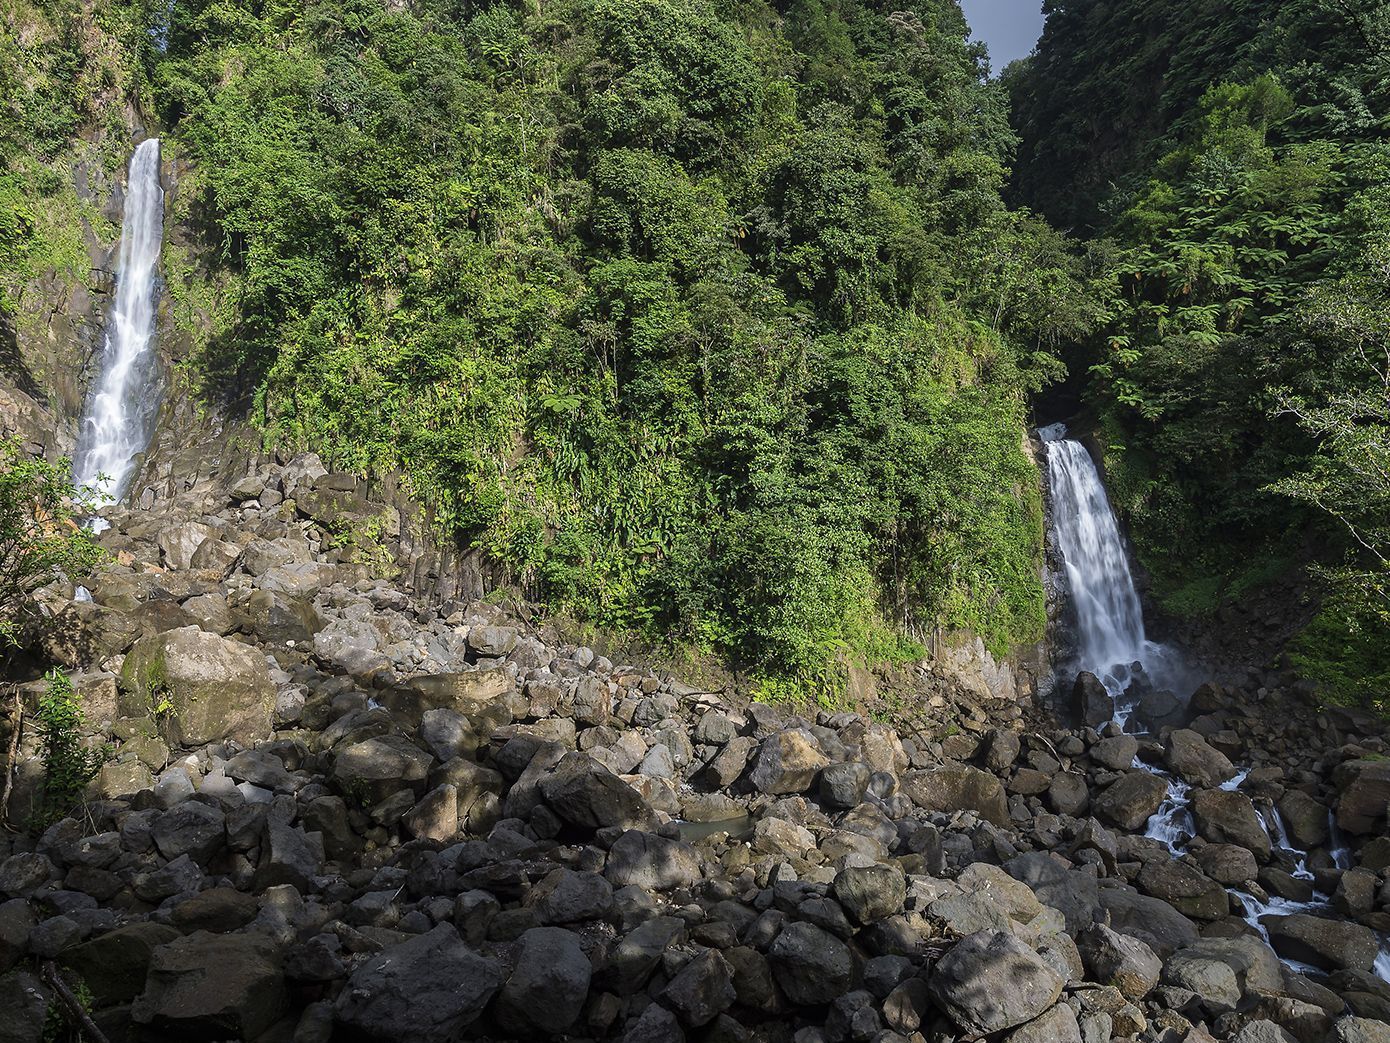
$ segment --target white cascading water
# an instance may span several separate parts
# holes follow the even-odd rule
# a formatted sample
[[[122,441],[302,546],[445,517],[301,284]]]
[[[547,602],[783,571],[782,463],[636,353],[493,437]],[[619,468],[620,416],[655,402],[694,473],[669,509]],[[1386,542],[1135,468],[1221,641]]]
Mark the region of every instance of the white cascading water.
[[[1185,672],[1174,650],[1147,640],[1141,604],[1115,516],[1091,456],[1080,442],[1067,438],[1065,425],[1057,424],[1038,430],[1045,447],[1053,526],[1065,568],[1066,587],[1074,605],[1078,631],[1077,668],[1099,676],[1116,705],[1114,722],[1124,728],[1133,709],[1125,703],[1125,693],[1136,662],[1155,683],[1181,682]],[[1156,774],[1169,784],[1165,801],[1147,823],[1146,836],[1165,845],[1177,857],[1195,832],[1189,805],[1189,787],[1184,781],[1135,758],[1134,767]],[[1305,903],[1271,896],[1264,900],[1231,887],[1230,893],[1241,900],[1247,922],[1268,941],[1262,917],[1300,912],[1326,915],[1331,911],[1330,899],[1321,893]],[[1294,847],[1276,806],[1259,814],[1274,847],[1294,863],[1293,877],[1306,880],[1314,878],[1306,863],[1307,854]],[[1340,869],[1351,866],[1350,852],[1334,820],[1330,819],[1331,859]],[[1390,982],[1390,940],[1383,940],[1383,948],[1373,973]],[[1237,791],[1249,774],[1247,767],[1219,788]],[[1291,960],[1283,961],[1298,971],[1314,970]]]
[[[158,268],[163,232],[163,191],[160,185],[160,139],[151,138],[137,146],[130,163],[119,255],[115,303],[107,324],[100,372],[90,391],[74,458],[74,485],[91,490],[102,504],[117,501],[124,495],[138,457],[148,445],[158,407],[157,356],[154,347],[155,320],[158,300]],[[105,527],[97,519],[93,528]]]

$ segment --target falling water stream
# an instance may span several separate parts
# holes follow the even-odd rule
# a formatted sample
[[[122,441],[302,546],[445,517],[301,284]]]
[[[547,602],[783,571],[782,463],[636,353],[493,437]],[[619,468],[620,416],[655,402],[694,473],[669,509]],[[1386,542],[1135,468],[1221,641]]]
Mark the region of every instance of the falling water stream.
[[[1148,640],[1140,601],[1116,518],[1093,460],[1083,444],[1068,437],[1064,424],[1042,428],[1038,433],[1045,446],[1052,524],[1063,560],[1066,589],[1075,611],[1078,640],[1075,667],[1100,677],[1114,704],[1114,723],[1124,730],[1135,708],[1130,681],[1142,673],[1153,683],[1179,687],[1185,672],[1175,649]],[[1133,766],[1162,777],[1169,785],[1165,800],[1147,824],[1146,835],[1163,844],[1177,857],[1196,831],[1189,806],[1189,787],[1185,782],[1136,758]],[[1268,942],[1269,936],[1260,919],[1270,915],[1331,912],[1330,897],[1317,892],[1307,903],[1274,897],[1263,900],[1232,887],[1230,893],[1240,899],[1248,923]],[[1294,847],[1276,806],[1259,813],[1273,845],[1296,866],[1291,875],[1300,880],[1315,879],[1307,864],[1307,853]],[[1330,815],[1332,861],[1340,868],[1351,866],[1350,851]],[[1382,938],[1382,950],[1373,970],[1378,977],[1390,982],[1390,948]],[[1247,767],[1219,788],[1238,790],[1250,772]],[[1294,961],[1284,961],[1296,970],[1311,969]]]
[[[125,494],[138,458],[148,445],[158,408],[158,359],[153,345],[158,297],[158,269],[163,229],[163,191],[160,185],[160,140],[150,138],[137,147],[131,158],[119,253],[115,302],[107,323],[99,375],[91,387],[74,458],[74,484],[91,490],[100,502],[116,502]],[[93,518],[93,527],[99,532],[106,523]]]

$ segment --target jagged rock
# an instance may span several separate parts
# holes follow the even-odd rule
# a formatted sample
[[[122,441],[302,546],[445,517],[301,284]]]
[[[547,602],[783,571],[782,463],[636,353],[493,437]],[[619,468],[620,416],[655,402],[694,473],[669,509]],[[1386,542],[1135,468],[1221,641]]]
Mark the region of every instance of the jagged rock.
[[[1142,770],[1135,770],[1124,775],[1101,792],[1092,802],[1094,811],[1104,819],[1124,830],[1131,831],[1138,830],[1158,809],[1167,795],[1167,784],[1163,779]]]
[[[50,1001],[47,990],[33,974],[17,969],[0,976],[0,1039],[7,1043],[42,1043],[46,1038],[46,1016]]]
[[[1126,770],[1132,767],[1138,753],[1138,741],[1134,736],[1125,734],[1103,739],[1091,748],[1091,756],[1094,761],[1104,767],[1119,771]]]
[[[423,793],[432,760],[429,755],[402,736],[386,735],[371,738],[339,750],[334,754],[331,778],[344,794],[363,804],[376,804],[404,787]]]
[[[685,1038],[675,1015],[660,1005],[654,1003],[647,1006],[637,1018],[632,1021],[630,1026],[622,1038],[622,1043],[685,1043]]]
[[[1056,814],[1078,817],[1085,814],[1090,804],[1090,792],[1084,776],[1074,773],[1061,773],[1052,778],[1047,790],[1047,803]]]
[[[1380,1021],[1354,1016],[1346,1016],[1334,1022],[1331,1043],[1390,1043],[1390,1024]]]
[[[819,789],[821,803],[828,808],[847,809],[857,806],[863,799],[871,778],[871,772],[867,765],[859,762],[843,762],[829,765],[823,769],[820,776]]]
[[[1368,835],[1385,826],[1387,809],[1390,804],[1390,760],[1361,759],[1343,762],[1334,771],[1333,780],[1339,792],[1336,807],[1337,824],[1342,830],[1357,835]]]
[[[263,656],[249,647],[190,626],[137,640],[122,665],[123,712],[136,717],[147,713],[164,717],[166,736],[172,746],[197,746],[229,738],[246,746],[271,734],[276,693]]]
[[[627,830],[615,841],[610,849],[604,876],[616,887],[636,886],[652,892],[694,885],[701,877],[700,859],[692,846],[638,830]]]
[[[1189,919],[1162,900],[1139,894],[1133,890],[1125,887],[1108,887],[1099,890],[1100,905],[1111,917],[1110,925],[1115,931],[1141,939],[1159,956],[1166,959],[1175,950],[1198,941],[1198,929]]]
[[[310,834],[275,817],[267,817],[262,844],[262,857],[254,878],[256,889],[262,891],[273,886],[288,885],[303,893],[308,892],[315,877],[320,874],[325,855],[322,838],[318,833]]]
[[[833,885],[835,897],[850,916],[861,924],[867,925],[902,911],[906,893],[906,882],[903,873],[896,868],[884,865],[842,869],[836,876]]]
[[[535,927],[522,934],[514,968],[498,995],[495,1014],[500,1025],[521,1039],[562,1035],[578,1018],[588,993],[592,970],[590,962],[576,936],[566,930],[553,927]]]
[[[333,620],[314,635],[312,647],[316,657],[330,667],[341,671],[355,678],[369,678],[390,669],[390,660],[380,652],[381,638],[377,630],[369,623],[351,620]]]
[[[36,918],[27,900],[17,898],[0,904],[0,973],[8,971],[25,953],[31,933],[36,924]]]
[[[1251,851],[1262,861],[1269,859],[1271,848],[1270,839],[1249,798],[1237,791],[1204,790],[1196,793],[1191,806],[1198,833],[1206,839],[1217,844],[1235,844]]]
[[[1169,768],[1186,782],[1195,787],[1212,788],[1233,777],[1237,771],[1225,755],[1209,746],[1199,733],[1186,729],[1172,731],[1169,737],[1166,752],[1166,760]]]
[[[986,767],[997,774],[1005,771],[1012,766],[1019,757],[1021,746],[1018,734],[1012,730],[995,728],[989,733],[985,761]]]
[[[606,918],[613,909],[613,888],[607,879],[596,873],[559,868],[552,872],[528,892],[525,899],[527,905],[534,908],[544,924],[566,924]]]
[[[334,1003],[334,1017],[345,1029],[369,1039],[406,1043],[449,1043],[478,1017],[504,982],[501,966],[466,947],[453,926],[443,923],[427,933],[390,947],[369,959],[355,970]]]
[[[59,960],[83,982],[99,1006],[130,1002],[142,991],[154,950],[179,938],[180,932],[169,926],[150,922],[138,922],[123,926],[63,952]]]
[[[1196,919],[1213,920],[1222,918],[1229,914],[1229,900],[1226,892],[1220,885],[1206,877],[1198,870],[1179,860],[1160,860],[1146,863],[1136,881],[1142,891],[1167,903],[1182,914]]]
[[[1077,937],[1077,946],[1091,980],[1118,988],[1127,998],[1137,1001],[1143,999],[1157,984],[1164,965],[1150,947],[1139,939],[1117,933],[1103,924],[1094,924]]]
[[[1005,1037],[1005,1043],[1083,1043],[1081,1031],[1075,1012],[1067,1003],[1059,1003],[1034,1020],[1022,1026]]]
[[[998,778],[969,765],[946,765],[933,770],[908,773],[903,780],[903,789],[916,805],[924,810],[950,812],[961,810],[973,810],[991,824],[1003,828],[1009,824],[1007,803],[1003,787]]]
[[[763,741],[750,776],[750,781],[759,791],[769,794],[785,794],[806,792],[813,785],[819,772],[830,763],[817,746],[813,737],[801,729],[793,729],[779,732]]]
[[[1284,821],[1292,843],[1300,849],[1311,850],[1324,845],[1329,837],[1329,814],[1327,805],[1301,790],[1291,789],[1286,791],[1278,801],[1278,810]]]
[[[162,856],[171,860],[187,854],[200,863],[205,863],[225,845],[225,814],[215,807],[195,801],[186,801],[161,815],[151,831],[151,837]]]
[[[154,948],[144,989],[131,1008],[132,1019],[152,1032],[188,1040],[252,1039],[271,1027],[287,1009],[288,1003],[279,957],[272,941],[260,934],[217,935],[200,931]]]
[[[1266,1020],[1249,1021],[1239,1029],[1231,1038],[1231,1043],[1298,1043],[1297,1039],[1274,1022]]]
[[[191,567],[195,553],[204,542],[216,536],[216,530],[207,525],[195,522],[184,522],[163,527],[156,537],[156,543],[160,550],[166,567],[173,569],[187,569]]]
[[[1256,878],[1259,869],[1254,854],[1247,848],[1232,844],[1212,843],[1201,848],[1195,855],[1203,872],[1217,882],[1227,887],[1244,884]]]
[[[1111,720],[1114,716],[1114,702],[1101,681],[1094,673],[1084,671],[1079,674],[1074,683],[1072,693],[1073,706],[1078,717],[1084,725],[1098,728]]]
[[[637,828],[651,821],[652,811],[636,790],[586,754],[570,753],[554,768],[554,773],[540,781],[539,789],[547,804],[565,821],[578,826],[594,829],[604,827]]]
[[[1087,873],[1070,870],[1050,855],[1042,853],[1028,853],[1011,859],[1004,868],[1014,878],[1027,886],[1034,894],[1039,902],[1060,911],[1064,916],[1068,932],[1074,934],[1084,929],[1097,919],[1101,909],[1099,891],[1095,877]]]
[[[502,669],[478,670],[414,676],[403,684],[383,691],[381,703],[409,720],[420,721],[429,711],[448,710],[468,718],[487,714],[516,689],[514,680]]]
[[[928,988],[936,1003],[963,1031],[984,1035],[1014,1028],[1039,1016],[1056,1002],[1064,985],[1064,979],[1033,951],[1012,935],[1001,932],[980,932],[961,940],[937,964],[928,982]]]
[[[694,1029],[705,1025],[733,1004],[736,998],[732,970],[717,950],[707,949],[688,962],[671,980],[663,991],[661,998],[664,1003],[675,1011],[682,1023]]]
[[[1357,924],[1299,913],[1287,916],[1268,916],[1262,920],[1269,932],[1271,944],[1280,955],[1329,970],[1341,969],[1369,971],[1379,951],[1376,935],[1368,928]]]
[[[791,1002],[806,1005],[821,1005],[842,994],[851,984],[853,968],[850,952],[843,942],[825,930],[810,923],[794,922],[783,927],[768,950],[772,972],[778,984]]]
[[[684,940],[686,927],[682,920],[669,916],[657,916],[640,924],[610,948],[607,963],[603,970],[602,985],[622,995],[630,995],[643,987],[658,965],[667,948]]]

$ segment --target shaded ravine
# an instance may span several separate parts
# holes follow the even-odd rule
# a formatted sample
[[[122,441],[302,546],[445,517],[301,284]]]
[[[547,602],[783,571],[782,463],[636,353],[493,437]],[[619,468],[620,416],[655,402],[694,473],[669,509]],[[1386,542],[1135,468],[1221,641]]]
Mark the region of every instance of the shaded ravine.
[[[100,371],[90,390],[74,457],[74,485],[90,490],[101,504],[122,499],[134,474],[138,456],[147,448],[159,406],[158,363],[154,345],[156,315],[159,295],[158,268],[163,230],[163,191],[160,184],[160,140],[152,137],[139,145],[131,158],[122,226],[114,306],[107,321]],[[107,523],[93,518],[92,527],[99,532]]]
[[[1075,612],[1077,632],[1076,670],[1090,672],[1101,680],[1114,706],[1113,724],[1127,731],[1135,702],[1132,682],[1138,678],[1183,692],[1184,666],[1176,649],[1148,640],[1141,604],[1119,528],[1094,461],[1082,443],[1068,438],[1065,426],[1058,423],[1037,432],[1045,447],[1053,529],[1063,560],[1066,591]],[[1165,845],[1177,857],[1197,831],[1190,808],[1190,786],[1181,779],[1136,757],[1132,766],[1164,779],[1168,788],[1164,802],[1146,824],[1146,836]],[[1307,902],[1271,896],[1264,899],[1232,886],[1227,893],[1238,899],[1246,921],[1269,943],[1270,937],[1262,918],[1273,915],[1334,913],[1331,896],[1316,890]],[[1293,846],[1278,808],[1271,803],[1267,811],[1257,805],[1258,814],[1273,847],[1294,863],[1293,878],[1308,881],[1316,879],[1307,865],[1308,853]],[[1330,856],[1338,869],[1351,866],[1351,853],[1329,809]],[[1376,976],[1390,983],[1390,938],[1379,934],[1380,952],[1373,969]],[[1235,792],[1243,784],[1251,769],[1243,768],[1218,788]],[[1315,969],[1281,956],[1285,964],[1298,971]]]

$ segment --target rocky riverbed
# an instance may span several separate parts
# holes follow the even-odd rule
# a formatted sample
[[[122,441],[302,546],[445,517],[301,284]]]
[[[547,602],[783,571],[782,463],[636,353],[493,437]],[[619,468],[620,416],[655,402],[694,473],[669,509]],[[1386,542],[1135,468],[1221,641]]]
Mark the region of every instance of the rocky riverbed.
[[[386,1041],[517,1040],[736,1041],[1103,1043],[1110,1040],[1377,1043],[1390,1039],[1390,987],[1373,971],[1390,918],[1390,765],[1379,721],[1319,707],[1275,673],[1199,690],[1188,704],[1148,692],[1135,712],[1148,735],[1121,734],[1093,678],[1078,681],[1070,725],[1039,706],[963,685],[932,685],[888,714],[786,712],[563,642],[516,601],[431,598],[386,578],[404,541],[399,510],[306,456],[222,479],[112,517],[103,539],[115,562],[80,588],[58,583],[44,592],[43,653],[73,672],[93,744],[111,746],[87,804],[42,832],[0,836],[0,1041],[41,1041],[61,983],[88,1001],[93,1029],[109,1040]],[[41,776],[32,728],[22,728],[9,819],[23,825]],[[1187,789],[1191,831],[1175,846],[1147,835],[1171,794],[1170,777]],[[1327,908],[1254,918],[1249,904],[1304,903],[1322,893]],[[32,711],[43,682],[20,685],[20,704]]]

